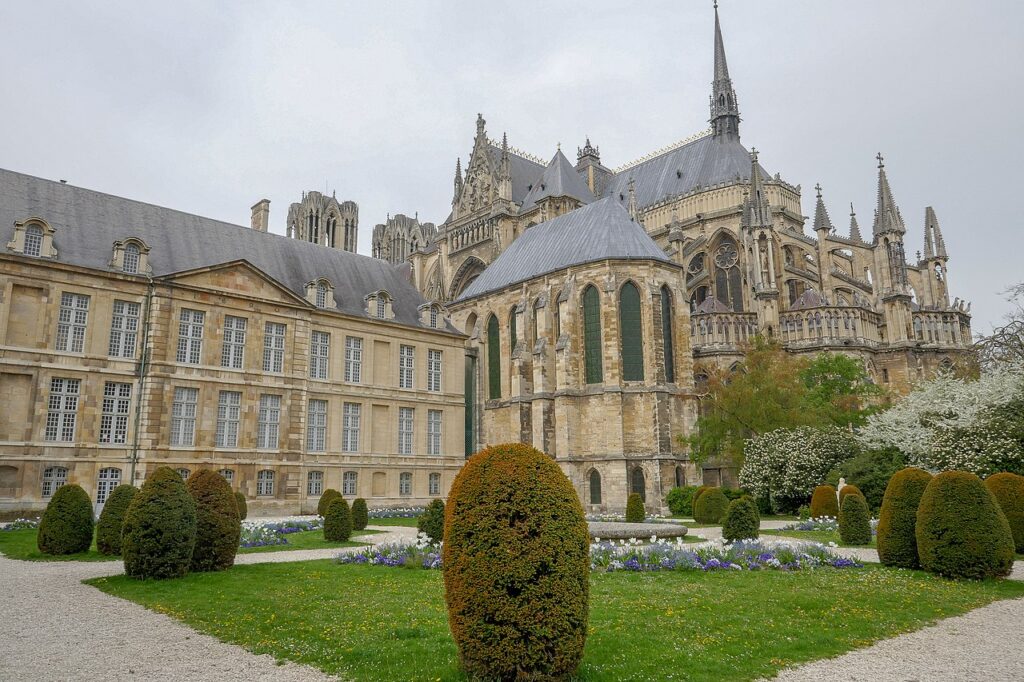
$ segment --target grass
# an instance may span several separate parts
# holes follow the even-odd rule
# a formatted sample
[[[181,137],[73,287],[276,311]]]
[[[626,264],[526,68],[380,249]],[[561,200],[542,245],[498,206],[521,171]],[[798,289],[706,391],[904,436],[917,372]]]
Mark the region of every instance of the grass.
[[[820,542],[827,544],[834,541],[838,546],[849,547],[855,547],[876,548],[876,539],[873,535],[870,545],[848,545],[842,542],[838,531],[804,531],[767,529],[760,529],[761,536],[772,535],[790,537],[815,542]]]
[[[771,675],[784,666],[836,655],[1002,599],[1024,596],[1024,583],[1012,581],[951,582],[914,571],[868,567],[854,570],[823,569],[801,572],[741,572],[601,573],[592,575],[589,635],[579,678],[584,681],[637,679],[748,680]],[[441,572],[339,564],[326,560],[235,567],[223,573],[195,574],[174,580],[141,582],[119,576],[90,580],[95,587],[183,621],[196,629],[255,652],[315,666],[328,673],[355,680],[402,679],[463,680],[447,625]]]
[[[417,525],[418,517],[394,517],[392,518],[384,518],[376,519],[370,518],[368,521],[368,525],[375,526],[397,526],[416,527]]]
[[[289,544],[279,545],[273,545],[245,548],[239,548],[239,554],[260,553],[300,550],[336,548],[360,546],[367,546],[369,542],[361,542],[357,538],[361,536],[375,534],[381,532],[372,530],[354,531],[351,540],[344,542],[329,542],[324,539],[323,530],[302,531],[285,535]]]

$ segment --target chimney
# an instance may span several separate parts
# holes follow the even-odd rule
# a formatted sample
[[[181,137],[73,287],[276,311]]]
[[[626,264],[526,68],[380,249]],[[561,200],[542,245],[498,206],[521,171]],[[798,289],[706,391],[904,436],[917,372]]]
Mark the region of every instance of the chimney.
[[[270,199],[262,199],[252,206],[251,229],[263,232],[268,232],[269,224],[269,213]]]

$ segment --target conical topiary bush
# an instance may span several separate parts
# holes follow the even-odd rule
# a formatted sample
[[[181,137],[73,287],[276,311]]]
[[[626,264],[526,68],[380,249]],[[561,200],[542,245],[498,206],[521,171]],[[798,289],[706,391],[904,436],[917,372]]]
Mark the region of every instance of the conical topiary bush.
[[[241,527],[237,504],[230,486],[220,474],[208,469],[202,469],[192,474],[188,479],[186,487],[196,504],[196,539],[189,570],[198,572],[223,570],[233,565],[234,559],[239,547]]]
[[[347,541],[351,537],[352,529],[352,519],[348,503],[340,495],[332,499],[326,510],[324,518],[324,536],[326,541],[339,542]]]
[[[1017,553],[1024,553],[1024,476],[1005,472],[992,475],[985,480],[986,487],[993,493],[1009,524]]]
[[[697,523],[704,524],[716,524],[720,523],[728,507],[729,501],[720,488],[714,487],[704,491],[696,501],[694,505],[694,518]]]
[[[188,573],[196,538],[196,505],[179,474],[169,467],[160,467],[150,474],[134,498],[125,515],[122,536],[122,555],[127,575],[139,579],[180,577]]]
[[[341,493],[335,489],[326,489],[321,495],[318,501],[317,512],[319,516],[326,518],[326,514],[328,507],[333,500],[342,498]]]
[[[918,556],[916,533],[917,512],[921,497],[932,478],[931,474],[920,469],[911,467],[902,470],[893,475],[886,487],[879,516],[876,541],[880,562],[887,566],[906,568],[918,568],[920,564]]]
[[[134,486],[127,484],[120,484],[112,491],[105,502],[96,527],[96,542],[99,553],[106,555],[121,555],[122,531],[124,516],[138,490]]]
[[[728,507],[722,523],[722,537],[728,541],[755,539],[759,537],[760,516],[756,501],[747,495],[731,502]]]
[[[94,524],[92,505],[88,495],[82,487],[76,484],[65,484],[55,491],[42,517],[37,536],[37,546],[42,553],[53,555],[66,555],[89,551],[93,539]]]
[[[840,537],[843,543],[849,545],[867,545],[871,544],[872,534],[870,520],[870,514],[866,500],[862,495],[850,494],[845,497],[840,512],[838,521]]]
[[[819,485],[813,491],[810,508],[811,518],[838,518],[839,510],[836,489],[830,485]]]
[[[368,515],[368,507],[364,498],[356,498],[353,502],[351,508],[352,521],[354,530],[363,530],[367,527],[369,518]]]

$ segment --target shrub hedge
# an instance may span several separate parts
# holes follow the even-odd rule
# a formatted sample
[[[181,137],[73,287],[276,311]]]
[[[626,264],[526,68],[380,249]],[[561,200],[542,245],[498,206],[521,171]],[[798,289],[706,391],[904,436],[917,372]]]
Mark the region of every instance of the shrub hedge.
[[[82,487],[76,484],[67,484],[60,487],[55,491],[42,516],[37,536],[37,546],[42,553],[52,555],[66,555],[88,551],[93,541],[94,522],[92,506],[89,496]]]
[[[839,509],[835,487],[826,484],[817,486],[813,491],[810,508],[812,518],[830,517],[837,518],[839,514]]]
[[[852,494],[860,495],[861,497],[865,497],[865,502],[867,499],[857,485],[847,484],[838,490],[838,505],[841,511],[843,502],[846,496]]]
[[[992,475],[985,480],[986,487],[993,493],[1009,524],[1017,553],[1024,553],[1024,477],[1013,473],[1004,472]]]
[[[241,523],[236,502],[230,485],[220,474],[208,469],[201,469],[190,475],[185,485],[196,504],[196,540],[191,561],[191,570],[198,572],[223,570],[232,566],[239,547],[241,528]]]
[[[918,507],[923,494],[933,475],[918,468],[910,467],[897,472],[890,480],[883,496],[877,529],[876,543],[880,561],[883,565],[913,569],[920,567],[916,537],[916,524]]]
[[[722,536],[725,540],[732,541],[759,538],[760,517],[756,501],[748,496],[730,502],[723,520]]]
[[[247,519],[247,503],[245,495],[241,491],[236,491],[234,494],[237,509],[240,521]]]
[[[113,489],[105,502],[96,526],[96,542],[99,553],[106,555],[120,555],[122,543],[122,531],[124,516],[138,490],[134,486],[127,484],[121,484]]]
[[[939,474],[930,481],[922,496],[917,514],[916,536],[921,568],[949,578],[962,579],[980,579],[1007,575],[1011,570],[1014,557],[1014,545],[1009,525],[995,497],[978,477],[972,473],[961,471],[947,471]]]
[[[872,534],[870,520],[870,513],[864,495],[848,494],[844,499],[839,515],[838,521],[840,537],[843,543],[849,545],[867,545],[871,544]]]
[[[150,474],[125,513],[122,535],[122,554],[127,575],[138,579],[179,577],[188,573],[196,540],[196,504],[178,473],[169,467],[160,467]]]
[[[417,528],[419,532],[423,532],[435,542],[440,543],[443,539],[444,528],[445,506],[444,502],[440,499],[434,499],[429,504],[417,521]]]
[[[326,518],[326,512],[330,503],[335,499],[343,498],[340,492],[334,489],[326,489],[321,495],[318,502],[317,510],[317,514],[322,517]]]
[[[324,537],[326,541],[339,542],[347,541],[352,535],[352,517],[348,503],[339,495],[331,500],[324,517]]]
[[[697,523],[706,524],[716,524],[720,523],[725,514],[729,502],[724,493],[718,488],[709,488],[703,492],[697,500],[694,506],[694,518]]]
[[[666,504],[669,508],[671,514],[678,516],[691,517],[693,512],[692,504],[695,494],[699,488],[695,486],[673,487],[666,496]]]
[[[364,498],[357,498],[352,502],[351,511],[352,521],[354,530],[363,530],[367,527],[369,518],[368,515],[368,507]]]
[[[570,481],[552,459],[532,447],[516,443],[488,447],[469,459],[452,484],[447,503],[442,561],[449,623],[463,669],[471,679],[544,680],[570,678],[579,665],[587,635],[590,560],[588,529],[580,502]]]
[[[626,505],[625,520],[628,523],[643,523],[646,517],[646,514],[643,499],[639,493],[632,493],[628,496]]]

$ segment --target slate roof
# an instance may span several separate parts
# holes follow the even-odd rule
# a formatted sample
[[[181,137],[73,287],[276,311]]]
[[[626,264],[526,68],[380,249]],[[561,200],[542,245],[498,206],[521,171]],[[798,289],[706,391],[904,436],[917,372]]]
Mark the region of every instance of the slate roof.
[[[457,301],[463,301],[572,266],[608,259],[638,259],[671,262],[640,224],[633,221],[626,210],[616,200],[605,198],[528,229],[517,239],[469,285]]]
[[[558,197],[567,196],[578,200],[585,204],[592,203],[596,199],[580,175],[565,156],[559,149],[525,198],[520,212],[525,212],[536,206],[537,202],[547,197]]]
[[[541,176],[545,169],[543,165],[518,155],[510,150],[509,155],[512,184],[512,202],[521,205],[529,191],[529,187]],[[500,167],[502,148],[490,143],[488,147],[495,170]]]
[[[421,328],[417,307],[426,302],[409,280],[408,270],[377,259],[174,210],[6,170],[0,169],[0,236],[5,244],[13,235],[13,223],[33,217],[44,219],[55,230],[54,243],[58,253],[56,261],[109,272],[114,242],[135,236],[151,248],[148,259],[154,277],[244,259],[304,299],[306,283],[325,277],[334,285],[339,311],[364,318],[364,296],[383,289],[393,295],[394,322]]]

